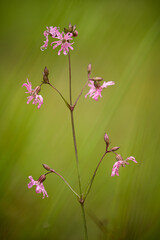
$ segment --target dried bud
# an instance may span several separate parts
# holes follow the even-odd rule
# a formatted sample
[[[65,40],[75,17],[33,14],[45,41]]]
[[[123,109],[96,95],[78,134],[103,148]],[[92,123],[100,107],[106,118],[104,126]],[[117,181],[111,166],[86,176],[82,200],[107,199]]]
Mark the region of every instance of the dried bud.
[[[116,160],[119,161],[123,161],[123,159],[121,155],[120,154],[116,154]]]
[[[121,147],[114,147],[109,151],[116,151]]]
[[[88,64],[88,68],[87,68],[89,76],[91,73],[91,67],[92,69],[91,64]]]
[[[48,171],[51,171],[51,169],[48,165],[44,164],[42,164],[44,168]]]
[[[44,75],[48,76],[49,75],[49,71],[46,66],[44,69]]]
[[[46,175],[44,174],[40,176],[38,180],[38,182],[42,183],[46,178]]]

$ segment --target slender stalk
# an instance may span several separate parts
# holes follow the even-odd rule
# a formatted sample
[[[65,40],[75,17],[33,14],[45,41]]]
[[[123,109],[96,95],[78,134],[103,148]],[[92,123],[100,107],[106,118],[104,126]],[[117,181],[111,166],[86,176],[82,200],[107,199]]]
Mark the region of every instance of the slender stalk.
[[[85,235],[85,239],[88,240],[88,234],[86,220],[85,211],[84,207],[84,203],[82,204],[81,205],[82,212],[84,225]]]
[[[71,111],[71,118],[72,132],[73,136],[74,146],[76,158],[76,162],[78,177],[79,187],[80,193],[80,197],[82,195],[81,180],[79,166],[78,154],[77,147],[76,138],[75,131],[74,122],[73,111]]]
[[[78,198],[79,200],[80,198],[80,197],[73,189],[70,185],[64,178],[63,176],[62,176],[54,170],[53,169],[53,173],[54,173],[60,177],[70,189]]]
[[[82,198],[82,193],[81,182],[79,166],[78,153],[77,148],[76,137],[74,123],[74,119],[73,112],[74,108],[70,108],[71,116],[71,120],[72,130],[74,146],[76,158],[76,162],[78,177],[79,186],[80,194],[81,199],[79,200],[82,200],[83,196]],[[71,66],[70,53],[68,53],[69,67],[69,87],[70,103],[70,107],[72,107],[72,96],[71,79]],[[79,201],[81,205],[82,213],[83,217],[83,221],[85,233],[85,239],[88,240],[88,236],[86,220],[85,213],[84,205],[84,201],[80,202],[82,201]]]
[[[81,91],[75,102],[73,106],[73,109],[75,107],[79,99],[83,92],[85,88],[88,83],[88,79]]]
[[[61,97],[69,109],[70,109],[70,106],[68,102],[67,101],[59,91],[58,89],[54,87],[51,83],[47,83],[61,96]]]
[[[108,152],[106,150],[99,162],[97,166],[91,179],[91,181],[90,181],[88,186],[84,197],[84,201],[85,201],[90,191],[95,177],[98,169],[103,159]]]
[[[72,105],[72,91],[71,78],[71,63],[70,56],[70,52],[68,52],[69,68],[69,89],[70,103],[71,107]]]

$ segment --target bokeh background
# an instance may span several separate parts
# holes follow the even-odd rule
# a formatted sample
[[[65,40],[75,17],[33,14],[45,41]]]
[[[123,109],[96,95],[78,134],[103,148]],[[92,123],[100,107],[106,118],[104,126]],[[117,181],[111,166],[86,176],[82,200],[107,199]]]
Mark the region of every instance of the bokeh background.
[[[62,240],[67,239],[74,240],[84,239],[81,210],[74,196],[58,177],[50,174],[44,184],[49,196],[42,200],[42,196],[35,193],[35,189],[27,189],[28,176],[32,175],[35,180],[46,171],[42,168],[42,163],[46,163],[63,175],[78,192],[77,175],[69,112],[62,100],[49,86],[43,86],[41,94],[44,98],[44,105],[38,110],[35,105],[26,104],[25,88],[21,87],[28,77],[34,87],[41,83],[43,68],[47,66],[50,72],[50,80],[69,100],[68,77],[68,59],[65,55],[57,56],[58,49],[54,50],[50,47],[43,52],[39,50],[44,40],[43,32],[47,26],[58,26],[63,30],[69,23],[76,24],[79,35],[75,40],[74,50],[71,54],[73,87],[73,98],[76,98],[87,78],[87,64],[92,62],[92,76],[101,76],[107,81],[115,81],[116,85],[103,91],[103,98],[97,102],[92,99],[85,99],[86,89],[75,110],[75,121],[83,189],[86,187],[97,164],[105,149],[103,137],[106,131],[110,138],[111,146],[121,146],[119,153],[125,158],[132,156],[136,157],[138,164],[131,163],[125,168],[120,168],[120,176],[111,177],[111,170],[116,158],[111,154],[105,158],[99,170],[91,192],[86,203],[87,219],[89,238],[93,240],[106,239],[146,240],[159,238],[160,214],[160,193],[159,189],[160,171],[159,147],[160,143],[159,119],[160,103],[159,93],[160,83],[160,6],[159,1],[139,0],[69,1],[62,0],[56,1],[2,1],[1,6],[1,59],[0,70],[1,74],[0,87],[1,91],[0,98],[1,125],[0,132],[1,163],[0,168],[0,239],[51,239]]]

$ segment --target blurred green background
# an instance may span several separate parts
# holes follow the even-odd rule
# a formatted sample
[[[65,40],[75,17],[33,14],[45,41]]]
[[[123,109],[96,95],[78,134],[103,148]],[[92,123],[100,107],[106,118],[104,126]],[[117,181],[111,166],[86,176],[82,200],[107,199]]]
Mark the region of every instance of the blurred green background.
[[[111,154],[105,158],[99,170],[91,192],[86,203],[87,220],[89,239],[140,240],[158,239],[160,231],[160,195],[159,186],[160,176],[159,171],[160,165],[158,148],[160,143],[159,119],[160,101],[159,95],[160,81],[160,1],[137,0],[77,1],[44,1],[5,1],[1,3],[1,62],[0,66],[1,78],[0,84],[1,90],[0,98],[1,102],[0,109],[1,114],[0,145],[1,150],[0,179],[1,190],[0,197],[0,239],[51,239],[62,240],[66,239],[77,240],[84,238],[81,210],[74,196],[58,177],[50,174],[44,184],[49,196],[42,200],[42,196],[35,193],[35,189],[27,189],[29,175],[36,179],[45,172],[41,164],[46,163],[63,175],[77,191],[78,189],[77,175],[69,112],[62,100],[52,89],[45,85],[42,89],[41,94],[44,98],[44,105],[38,110],[34,104],[26,104],[27,98],[26,89],[21,87],[28,77],[34,87],[41,83],[43,70],[46,65],[50,72],[50,80],[69,100],[68,79],[68,59],[65,55],[57,56],[58,49],[53,51],[51,47],[41,53],[40,48],[44,40],[43,32],[47,26],[58,26],[63,30],[69,23],[76,24],[79,35],[75,40],[74,50],[71,54],[73,89],[73,100],[77,96],[87,79],[87,64],[92,62],[92,76],[101,76],[106,81],[115,81],[116,85],[108,88],[102,92],[103,98],[97,102],[89,98],[84,98],[88,88],[84,92],[75,110],[75,121],[83,189],[86,187],[97,164],[105,149],[103,137],[106,131],[109,135],[112,147],[117,145],[121,147],[119,152],[124,158],[135,156],[139,164],[135,164],[131,162],[129,166],[120,169],[120,176],[111,177],[111,170],[116,158]]]

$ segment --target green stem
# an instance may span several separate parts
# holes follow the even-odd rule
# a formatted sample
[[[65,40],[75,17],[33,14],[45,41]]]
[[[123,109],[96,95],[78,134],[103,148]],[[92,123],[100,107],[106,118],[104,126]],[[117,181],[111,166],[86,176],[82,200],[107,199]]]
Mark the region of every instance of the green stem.
[[[91,179],[91,181],[90,181],[85,194],[84,197],[84,201],[85,201],[90,191],[95,177],[98,169],[103,159],[108,152],[106,151],[103,155],[98,164]]]
[[[82,212],[84,225],[85,235],[85,239],[88,240],[88,234],[86,220],[85,211],[84,207],[84,203],[82,204],[81,205]]]
[[[81,91],[75,102],[73,106],[73,109],[75,107],[78,101],[84,90],[88,83],[88,79]]]
[[[82,193],[81,182],[79,166],[78,153],[77,148],[76,137],[74,123],[73,110],[75,109],[70,108],[71,116],[71,120],[72,130],[74,146],[75,151],[76,161],[77,170],[79,186],[80,194],[81,199],[80,200],[82,199]],[[72,96],[71,79],[71,66],[70,53],[68,53],[69,67],[69,87],[70,103],[71,108],[72,106]],[[88,235],[87,228],[86,219],[85,215],[84,202],[79,201],[81,205],[83,218],[83,221],[85,233],[85,239],[88,240]]]
[[[68,102],[67,101],[59,91],[58,89],[54,87],[51,83],[47,83],[61,96],[61,97],[69,109],[70,109],[70,106]]]
[[[65,183],[70,189],[78,198],[79,200],[80,198],[80,197],[73,189],[70,185],[64,178],[63,176],[62,176],[54,170],[52,172],[59,176]]]

